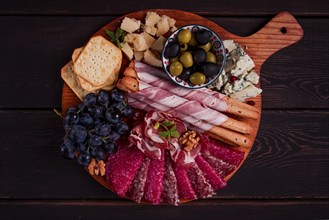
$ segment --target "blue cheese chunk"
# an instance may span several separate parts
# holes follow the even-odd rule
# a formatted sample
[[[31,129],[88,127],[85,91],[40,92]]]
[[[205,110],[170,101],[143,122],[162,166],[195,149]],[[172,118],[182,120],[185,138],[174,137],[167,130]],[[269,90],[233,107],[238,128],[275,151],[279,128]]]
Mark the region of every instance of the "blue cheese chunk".
[[[245,76],[245,79],[250,82],[254,84],[258,84],[259,82],[259,78],[258,74],[254,71],[253,70],[249,73],[247,73],[249,74]]]
[[[245,54],[244,56],[240,57],[240,58],[236,63],[235,67],[230,70],[230,74],[237,77],[241,76],[245,71],[250,71],[253,67],[254,69],[255,65],[254,63],[249,56],[250,55]]]
[[[255,96],[259,95],[262,91],[263,90],[256,87],[252,84],[250,85],[244,89],[229,96],[236,99],[237,99],[241,101],[245,101],[248,98],[257,97]]]

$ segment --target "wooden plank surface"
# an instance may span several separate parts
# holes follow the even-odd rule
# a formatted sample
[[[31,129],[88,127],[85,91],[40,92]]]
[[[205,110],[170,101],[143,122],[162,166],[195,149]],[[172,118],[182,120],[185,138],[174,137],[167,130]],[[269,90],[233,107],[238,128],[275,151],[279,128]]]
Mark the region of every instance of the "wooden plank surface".
[[[264,219],[268,220],[287,219],[296,219],[300,220],[307,219],[327,219],[329,216],[327,211],[329,207],[328,201],[307,201],[297,202],[293,200],[277,201],[263,201],[241,200],[237,201],[217,200],[200,200],[185,204],[179,207],[165,206],[136,205],[131,202],[119,201],[112,202],[104,201],[49,201],[30,201],[0,202],[0,212],[2,213],[1,220],[26,219],[26,212],[33,220],[72,219],[93,219],[97,218],[98,220],[107,219],[151,219],[171,219],[199,219],[202,217],[209,219],[225,219],[229,220],[244,219]],[[259,205],[260,201],[263,205]]]
[[[48,17],[38,16],[28,17],[14,16],[12,17],[0,17],[0,30],[2,50],[0,50],[0,93],[6,95],[0,97],[0,108],[49,108],[53,107],[60,108],[61,102],[62,81],[59,76],[60,67],[64,65],[70,58],[72,51],[83,44],[92,34],[115,17]],[[287,108],[292,109],[306,109],[328,108],[328,97],[329,65],[327,61],[329,57],[329,33],[328,29],[329,19],[316,19],[302,18],[298,19],[305,32],[304,38],[299,42],[273,55],[263,66],[261,73],[261,86],[263,90],[263,109],[280,109]],[[234,33],[245,36],[257,32],[270,18],[257,18],[251,19],[237,18],[221,18],[209,17],[213,21]],[[14,25],[16,28],[8,32]],[[304,61],[307,56],[307,62]]]
[[[329,178],[327,172],[329,168],[329,150],[328,145],[329,139],[327,135],[329,111],[263,111],[259,133],[251,153],[242,167],[230,181],[225,189],[219,192],[215,198],[255,199],[306,198],[328,198],[328,193]],[[61,120],[52,111],[0,111],[0,167],[6,167],[0,170],[0,199],[115,199],[119,198],[100,185],[74,161],[68,161],[60,157],[58,149],[63,136]],[[16,120],[20,123],[12,123]]]
[[[286,11],[287,10],[296,15],[311,16],[329,16],[328,3],[326,0],[309,1],[310,0],[292,1],[279,0],[275,1],[268,1],[256,0],[251,2],[242,0],[222,1],[211,0],[203,1],[191,0],[187,2],[181,0],[177,1],[173,0],[161,1],[147,1],[136,4],[136,1],[132,0],[120,1],[109,1],[105,4],[102,0],[88,1],[81,1],[77,0],[68,2],[64,0],[49,1],[35,0],[18,0],[14,1],[8,0],[2,0],[0,3],[0,15],[36,15],[92,15],[118,15],[146,9],[175,9],[193,12],[203,15],[218,15],[223,16],[230,15],[249,16],[274,15],[282,11]]]

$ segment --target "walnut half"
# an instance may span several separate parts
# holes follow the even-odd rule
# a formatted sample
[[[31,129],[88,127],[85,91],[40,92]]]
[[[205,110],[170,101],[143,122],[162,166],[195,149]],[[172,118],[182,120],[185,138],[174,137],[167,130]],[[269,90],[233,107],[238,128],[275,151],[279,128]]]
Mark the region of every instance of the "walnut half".
[[[104,176],[105,174],[105,164],[102,160],[98,161],[97,161],[94,159],[92,159],[92,160],[88,167],[88,170],[91,175],[97,175]]]
[[[179,139],[179,143],[183,146],[183,150],[188,152],[195,148],[198,144],[200,140],[200,139],[197,135],[195,131],[186,131]]]

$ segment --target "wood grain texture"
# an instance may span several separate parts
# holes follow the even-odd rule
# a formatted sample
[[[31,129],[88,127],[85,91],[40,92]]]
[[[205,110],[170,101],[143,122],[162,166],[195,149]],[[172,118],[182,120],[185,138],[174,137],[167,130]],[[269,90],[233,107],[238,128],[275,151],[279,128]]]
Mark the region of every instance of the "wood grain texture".
[[[329,138],[327,134],[329,127],[328,119],[329,111],[263,111],[260,130],[252,150],[244,164],[229,182],[228,186],[219,192],[213,199],[313,199],[321,198],[328,199],[329,189],[329,178],[327,172],[329,168]],[[119,200],[117,196],[97,183],[74,161],[67,161],[61,157],[58,149],[64,135],[61,120],[51,111],[35,111],[0,111],[0,199],[102,199]]]
[[[272,1],[267,1],[257,0],[250,2],[241,0],[223,1],[209,0],[200,2],[196,0],[184,1],[166,0],[168,1],[144,1],[136,4],[136,1],[131,0],[121,1],[108,1],[106,5],[102,0],[88,1],[70,1],[70,5],[64,0],[59,0],[48,2],[40,0],[18,0],[14,1],[8,0],[2,0],[0,3],[0,15],[80,15],[113,15],[126,14],[134,11],[148,9],[153,9],[157,8],[162,9],[176,9],[188,11],[204,15],[233,16],[251,16],[270,15],[272,16],[283,10],[287,10],[298,16],[328,16],[328,2],[324,0],[311,1],[307,0],[295,1],[286,1],[282,0]]]
[[[327,219],[329,215],[327,211],[329,207],[329,201],[247,201],[205,200],[207,201],[200,200],[194,202],[188,203],[179,207],[142,205],[134,205],[130,202],[96,201],[26,201],[0,202],[0,209],[2,220],[22,219],[26,219],[26,212],[28,216],[35,220],[42,219],[99,219],[99,220],[106,219],[163,219],[200,219],[198,216],[209,219],[225,219],[229,220],[242,219],[265,219],[269,220],[286,219],[296,219],[300,220],[307,219]]]
[[[1,38],[0,63],[0,94],[6,94],[0,96],[0,108],[60,108],[61,104],[62,81],[59,76],[61,67],[68,62],[74,49],[85,43],[91,35],[105,24],[115,18],[106,16],[94,17],[61,17],[41,16],[27,17],[13,16],[11,17],[0,17],[0,34]],[[261,82],[263,93],[263,109],[269,109],[303,109],[328,108],[329,65],[327,61],[329,57],[329,33],[328,29],[329,19],[298,19],[305,32],[304,38],[296,44],[286,48],[270,57],[262,67]],[[257,31],[269,21],[270,17],[256,18],[221,18],[207,17],[229,31],[238,35],[247,36]]]

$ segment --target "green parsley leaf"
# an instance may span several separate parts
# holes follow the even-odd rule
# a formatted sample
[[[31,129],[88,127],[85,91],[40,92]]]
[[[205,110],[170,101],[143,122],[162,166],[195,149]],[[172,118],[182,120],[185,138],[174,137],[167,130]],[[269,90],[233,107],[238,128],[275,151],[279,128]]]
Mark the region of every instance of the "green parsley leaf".
[[[118,28],[117,30],[116,28],[115,34],[113,31],[105,30],[105,32],[110,38],[111,42],[115,43],[119,48],[122,48],[120,40],[121,41],[123,41],[124,38],[127,33],[128,32],[126,32],[120,28]]]
[[[179,137],[179,132],[176,130],[172,131],[170,131],[171,136],[177,138]]]
[[[170,130],[171,131],[176,131],[176,123],[175,126],[174,124]]]
[[[159,132],[159,135],[163,138],[167,138],[169,134],[169,132],[165,131],[161,131],[163,132]]]
[[[168,127],[174,124],[176,122],[172,121],[166,120],[162,122],[162,125],[166,127]]]

